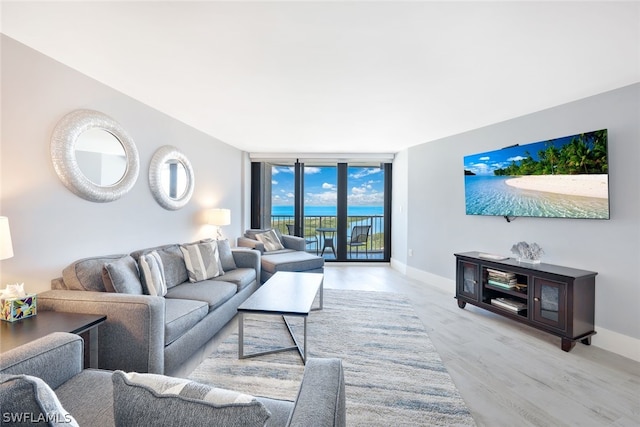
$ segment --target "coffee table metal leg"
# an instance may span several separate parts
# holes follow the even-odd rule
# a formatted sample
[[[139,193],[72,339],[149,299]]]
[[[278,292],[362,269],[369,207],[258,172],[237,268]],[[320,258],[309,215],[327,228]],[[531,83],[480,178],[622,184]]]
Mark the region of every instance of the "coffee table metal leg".
[[[243,341],[245,340],[243,339],[244,333],[244,313],[239,311],[238,316],[239,321],[238,330],[238,335],[239,355],[239,359],[242,359],[244,356]]]
[[[307,358],[307,317],[304,317],[304,334],[303,332],[304,338],[304,352],[302,356],[303,361],[303,365],[304,363],[306,366]]]

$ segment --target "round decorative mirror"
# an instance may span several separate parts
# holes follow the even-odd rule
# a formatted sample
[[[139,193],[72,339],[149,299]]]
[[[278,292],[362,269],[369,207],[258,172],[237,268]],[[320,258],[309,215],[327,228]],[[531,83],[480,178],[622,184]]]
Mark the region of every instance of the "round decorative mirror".
[[[116,200],[129,191],[136,182],[139,171],[139,158],[136,146],[131,138],[117,122],[105,114],[91,110],[76,110],[63,117],[55,127],[51,142],[51,153],[54,169],[65,186],[78,196],[94,202],[108,202]]]
[[[156,151],[152,158],[149,173],[149,180],[151,192],[158,203],[167,210],[176,210],[181,208],[189,202],[194,190],[194,174],[191,164],[185,155],[172,146],[163,146]]]

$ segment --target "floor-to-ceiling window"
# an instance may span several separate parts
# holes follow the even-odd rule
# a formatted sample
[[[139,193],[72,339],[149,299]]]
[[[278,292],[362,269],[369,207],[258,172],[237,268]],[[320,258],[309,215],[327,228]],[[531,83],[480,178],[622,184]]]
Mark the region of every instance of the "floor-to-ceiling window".
[[[328,261],[390,261],[390,245],[391,163],[358,161],[359,162],[319,161],[284,161],[254,162],[252,168],[252,219],[253,226],[278,228],[284,234],[292,234],[306,238],[307,252],[320,254]]]

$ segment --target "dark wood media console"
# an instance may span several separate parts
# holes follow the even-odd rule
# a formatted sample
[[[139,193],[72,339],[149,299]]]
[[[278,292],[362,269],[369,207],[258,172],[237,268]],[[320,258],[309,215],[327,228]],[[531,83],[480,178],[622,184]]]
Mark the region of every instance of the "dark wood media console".
[[[595,282],[596,272],[588,271],[542,263],[538,264],[529,264],[510,258],[502,260],[491,259],[479,252],[456,253],[456,297],[459,308],[464,308],[468,303],[499,314],[560,337],[562,350],[569,352],[578,340],[590,346],[592,335],[597,334],[594,330]]]

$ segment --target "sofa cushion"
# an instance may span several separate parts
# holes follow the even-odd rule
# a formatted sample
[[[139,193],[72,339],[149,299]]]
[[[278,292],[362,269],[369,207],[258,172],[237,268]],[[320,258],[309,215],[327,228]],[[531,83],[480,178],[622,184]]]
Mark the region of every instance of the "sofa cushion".
[[[154,374],[125,373],[121,371],[115,371],[112,377],[113,385],[115,425],[151,426],[166,425],[169,419],[173,425],[187,426],[198,425],[218,425],[227,427],[238,426],[264,426],[270,415],[266,407],[252,396],[216,388],[184,379],[168,377]]]
[[[207,302],[210,312],[214,310],[232,297],[237,293],[237,286],[232,283],[221,281],[206,280],[201,282],[195,283],[186,282],[168,290],[165,298],[183,299]]]
[[[143,294],[142,285],[140,281],[139,273],[136,261],[129,255],[128,255],[117,260],[104,264],[102,272],[103,284],[108,292],[113,292],[131,294]]]
[[[159,254],[155,251],[149,252],[151,253],[141,255],[139,259],[139,263],[142,281],[143,285],[146,289],[146,294],[157,296],[164,296],[167,292],[166,280],[165,280],[163,264]]]
[[[185,282],[188,280],[188,276],[183,256],[178,244],[171,244],[139,250],[131,253],[134,259],[138,260],[141,255],[155,251],[159,254],[162,260],[167,288],[169,288]]]
[[[222,268],[224,272],[228,272],[236,269],[237,267],[235,260],[232,253],[229,241],[226,239],[221,240],[217,240],[218,250]]]
[[[78,426],[78,424],[68,411],[64,409],[54,391],[40,378],[27,375],[0,375],[0,402],[2,409],[2,415],[3,423],[14,425],[46,424],[52,426]]]
[[[170,344],[189,330],[208,314],[208,304],[202,301],[188,300],[169,298],[165,298],[165,338],[164,345],[166,346]]]
[[[233,283],[237,286],[237,290],[240,291],[248,286],[256,280],[256,270],[252,268],[240,268],[227,272],[223,275],[212,280],[217,281],[223,281]]]
[[[63,280],[68,290],[78,290],[106,292],[102,276],[102,269],[104,264],[115,261],[128,255],[120,254],[118,255],[111,255],[95,257],[91,257],[78,260],[63,269]]]
[[[188,273],[189,281],[193,283],[216,277],[225,272],[222,269],[218,249],[218,244],[214,241],[189,244],[180,246]]]
[[[266,252],[282,250],[284,247],[280,239],[275,230],[271,230],[261,233],[255,234],[255,238],[259,241],[263,243]]]
[[[272,273],[279,271],[307,271],[322,268],[324,265],[324,259],[321,257],[313,255],[300,251],[294,251],[290,252],[274,254],[264,254],[261,261],[263,270]]]
[[[80,426],[114,426],[112,372],[110,371],[95,369],[86,369],[71,378],[55,390],[56,394],[63,405],[74,417]]]

